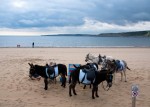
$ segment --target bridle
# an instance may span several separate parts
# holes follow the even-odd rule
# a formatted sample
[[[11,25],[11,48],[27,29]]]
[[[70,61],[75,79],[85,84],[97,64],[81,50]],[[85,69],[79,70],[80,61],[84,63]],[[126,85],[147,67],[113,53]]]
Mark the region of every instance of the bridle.
[[[30,72],[29,77],[32,77],[32,75],[34,72],[35,68],[33,66],[31,67],[30,68],[29,74]]]

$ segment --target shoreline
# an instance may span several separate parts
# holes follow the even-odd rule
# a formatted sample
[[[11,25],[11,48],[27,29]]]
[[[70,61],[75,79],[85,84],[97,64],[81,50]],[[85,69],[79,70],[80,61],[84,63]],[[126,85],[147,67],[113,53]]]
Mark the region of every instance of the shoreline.
[[[33,47],[36,48],[150,48],[150,46],[82,46],[80,47]],[[31,47],[0,47],[1,48],[33,48]]]

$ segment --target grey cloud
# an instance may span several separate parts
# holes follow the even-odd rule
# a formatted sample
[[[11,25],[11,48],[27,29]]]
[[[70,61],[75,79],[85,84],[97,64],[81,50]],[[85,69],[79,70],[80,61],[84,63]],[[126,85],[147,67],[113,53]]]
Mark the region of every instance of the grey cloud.
[[[38,27],[69,26],[79,26],[83,24],[84,24],[84,18],[87,18],[99,21],[101,22],[118,24],[119,25],[123,25],[127,23],[136,23],[142,21],[150,21],[150,8],[149,3],[150,5],[150,0],[98,0],[35,0],[37,1],[29,0],[24,0],[26,3],[25,7],[18,9],[15,8],[11,6],[13,0],[1,0],[0,13],[0,27],[19,28],[34,27]]]

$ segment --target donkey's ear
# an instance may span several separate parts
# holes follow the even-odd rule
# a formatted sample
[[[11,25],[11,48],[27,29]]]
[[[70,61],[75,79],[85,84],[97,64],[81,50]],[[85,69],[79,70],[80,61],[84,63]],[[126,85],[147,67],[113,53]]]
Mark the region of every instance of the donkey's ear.
[[[28,63],[31,67],[32,66],[34,65],[31,63],[32,64]]]
[[[48,66],[49,66],[47,62],[45,65]]]
[[[80,64],[78,65],[73,64],[74,68],[77,68],[75,69],[80,68],[81,68],[81,65]]]
[[[90,53],[89,54],[88,52],[87,57],[89,57]]]
[[[79,68],[74,64],[73,63],[74,68],[78,69],[76,68]]]
[[[31,64],[29,62],[28,64],[31,66]]]
[[[74,68],[77,68],[75,64],[73,64]]]

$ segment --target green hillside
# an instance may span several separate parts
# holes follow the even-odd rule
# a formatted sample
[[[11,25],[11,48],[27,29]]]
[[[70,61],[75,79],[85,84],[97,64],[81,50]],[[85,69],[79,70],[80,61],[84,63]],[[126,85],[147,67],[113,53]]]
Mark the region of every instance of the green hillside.
[[[87,34],[62,34],[48,35],[40,35],[43,36],[95,36],[108,37],[122,36],[125,37],[137,36],[141,36],[150,37],[150,31],[136,31],[132,32],[128,32],[114,33],[102,33],[97,35]]]
[[[129,32],[115,33],[103,33],[97,35],[99,36],[141,36],[150,37],[150,31],[136,31],[134,32]]]

